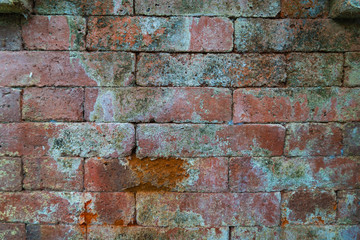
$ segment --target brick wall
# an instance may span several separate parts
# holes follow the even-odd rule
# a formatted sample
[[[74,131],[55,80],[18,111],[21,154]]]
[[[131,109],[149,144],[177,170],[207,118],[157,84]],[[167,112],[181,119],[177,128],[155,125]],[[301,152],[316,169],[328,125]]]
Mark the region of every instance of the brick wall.
[[[329,2],[325,0],[300,1],[296,0],[198,0],[34,0],[34,13],[26,18],[16,15],[0,15],[0,239],[190,239],[360,239],[360,22],[356,20],[333,20],[328,18]]]

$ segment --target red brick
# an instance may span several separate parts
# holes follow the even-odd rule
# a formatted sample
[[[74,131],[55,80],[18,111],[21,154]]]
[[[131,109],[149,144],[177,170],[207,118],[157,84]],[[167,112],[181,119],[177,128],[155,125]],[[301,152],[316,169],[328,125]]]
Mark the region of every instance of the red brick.
[[[212,15],[242,17],[275,17],[280,11],[280,0],[266,0],[261,2],[261,3],[255,0],[209,0],[205,1],[177,0],[135,0],[136,14],[145,15],[155,15],[159,16],[178,15]]]
[[[218,52],[231,51],[233,44],[233,28],[232,23],[229,19],[209,17],[193,18],[180,17],[166,18],[144,17],[140,16],[134,17],[90,17],[88,25],[87,47],[91,50],[121,50],[144,51],[169,51]]]
[[[127,193],[120,192],[116,193],[84,193],[84,204],[85,210],[80,216],[80,223],[83,227],[84,225],[89,226],[93,224],[110,225],[116,225],[125,226],[134,223],[135,217],[135,198],[133,193]]]
[[[360,157],[314,157],[292,158],[279,157],[269,158],[244,157],[242,158],[231,158],[229,166],[229,184],[231,192],[246,192],[273,191],[294,190],[312,188],[341,189],[359,188],[360,184]]]
[[[109,122],[187,122],[202,123],[206,122],[221,123],[231,120],[231,92],[227,89],[201,88],[121,88],[107,88],[95,89],[86,89],[85,110],[85,118],[90,121]]]
[[[315,190],[309,190],[307,191],[287,192],[282,194],[281,212],[282,220],[282,226],[286,226],[288,224],[317,224],[321,225],[326,224],[330,224],[335,222],[337,205],[335,192],[331,191]]]
[[[19,223],[0,223],[0,237],[5,240],[25,240],[26,238],[25,224]]]
[[[283,55],[267,54],[262,55],[256,54],[247,54],[245,55],[235,54],[174,54],[163,53],[157,54],[149,53],[140,53],[137,66],[137,84],[143,86],[199,86],[222,87],[267,86],[280,86],[285,83],[286,77],[285,67],[286,69],[285,58]]]
[[[287,58],[287,80],[288,86],[299,87],[311,86],[315,87],[322,86],[341,86],[342,82],[343,68],[343,62],[344,62],[342,53],[290,53]]]
[[[58,240],[68,239],[85,240],[86,238],[86,233],[80,226],[76,225],[27,225],[26,228],[27,236],[26,240],[47,240],[45,239]]]
[[[352,156],[360,156],[360,124],[359,122],[356,122],[352,123],[347,123],[344,128],[344,154]]]
[[[356,189],[358,190],[346,191],[339,191],[338,194],[338,223],[343,224],[359,224],[360,222],[360,204],[359,206],[360,198],[360,190]]]
[[[34,191],[32,192],[10,193],[0,193],[0,221],[15,222],[22,222],[34,224],[48,224],[55,223],[78,224],[82,229],[86,231],[86,227],[91,224],[106,224],[127,225],[133,222],[135,210],[135,199],[133,193],[92,193],[70,192],[56,192]]]
[[[133,0],[80,0],[74,1],[40,0],[35,0],[35,9],[36,13],[42,14],[60,15],[58,14],[71,15],[126,15],[133,14]]]
[[[110,159],[92,158],[87,160],[85,166],[85,187],[87,191],[137,191],[141,190],[152,191],[168,190],[172,191],[207,192],[219,192],[227,190],[228,170],[226,158],[199,158],[193,159],[159,158],[151,159],[149,158],[139,159],[133,156],[131,158],[121,159]]]
[[[39,192],[34,191],[34,192],[4,193],[0,193],[0,221],[13,222],[20,222],[37,224],[42,223],[77,223],[83,205],[82,204],[81,193],[43,192],[45,191]]]
[[[355,88],[298,88],[276,89],[265,88],[263,89],[239,89],[234,91],[234,123],[245,122],[276,122],[307,121],[360,121],[360,110],[358,106],[360,99],[360,90]]]
[[[26,49],[33,50],[85,50],[85,36],[86,22],[84,18],[76,16],[47,16],[31,15],[29,19],[24,22],[22,26],[22,38]]]
[[[47,51],[49,52],[24,51],[20,52],[0,52],[0,86],[96,86],[127,86],[133,84],[134,80],[133,71],[134,73],[135,59],[134,54],[128,53],[114,53],[63,52]]]
[[[207,226],[220,226],[259,225],[273,226],[278,225],[280,218],[280,193],[259,193],[249,194],[215,193],[211,194],[191,193],[139,193],[137,196],[137,202],[136,207],[138,224],[146,226],[177,226],[182,227]]]
[[[134,127],[130,124],[102,124],[80,123],[21,123],[17,124],[0,124],[0,135],[4,136],[1,140],[0,155],[21,156],[29,156],[36,157],[48,155],[56,159],[59,157],[90,157],[94,156],[107,157],[118,157],[130,155],[134,144]]]
[[[330,19],[271,19],[249,18],[239,18],[235,23],[235,47],[238,52],[269,52],[300,51],[312,52],[321,51],[332,52],[355,51],[360,50],[360,45],[358,44],[360,40],[360,30],[359,25],[356,21],[344,23]]]
[[[257,156],[271,156],[282,155],[285,135],[285,129],[280,125],[244,125],[240,126],[216,125],[162,124],[144,124],[137,127],[137,152],[140,157],[166,157],[171,156],[180,157],[233,156],[244,156],[248,155]]]
[[[206,240],[208,239],[219,240],[229,239],[229,233],[228,228],[162,228],[142,227],[138,226],[126,227],[116,226],[90,226],[88,233],[88,239],[92,240],[99,239],[126,239],[133,240],[131,239],[144,240],[156,239],[169,240],[183,240],[187,239]]]
[[[0,191],[21,191],[22,187],[22,165],[21,160],[22,159],[18,158],[0,157]]]
[[[19,50],[22,48],[21,33],[20,19],[20,15],[1,15],[0,18],[0,49],[1,51],[6,50],[11,51],[15,50]]]
[[[334,123],[325,124],[319,123],[313,123],[299,124],[296,123],[292,124],[287,124],[287,134],[285,150],[285,155],[292,156],[323,156],[340,155],[342,151],[343,145],[343,139],[341,125]]]
[[[359,87],[360,85],[360,53],[356,52],[352,52],[354,53],[345,53],[345,73],[344,82],[345,86],[355,87]]]
[[[25,190],[54,190],[77,191],[82,191],[83,187],[83,163],[81,158],[59,158],[55,160],[51,158],[45,157],[39,158],[23,158],[24,178],[23,182]]]
[[[84,89],[80,88],[25,88],[23,95],[23,100],[22,115],[24,120],[45,121],[51,120],[70,121],[83,121],[83,113]]]
[[[17,89],[5,88],[0,88],[0,122],[16,122],[21,121],[20,103],[20,99],[21,91]]]
[[[305,1],[291,0],[282,1],[281,17],[286,18],[310,18],[325,17],[328,15],[329,7],[329,2],[326,0],[317,0]]]

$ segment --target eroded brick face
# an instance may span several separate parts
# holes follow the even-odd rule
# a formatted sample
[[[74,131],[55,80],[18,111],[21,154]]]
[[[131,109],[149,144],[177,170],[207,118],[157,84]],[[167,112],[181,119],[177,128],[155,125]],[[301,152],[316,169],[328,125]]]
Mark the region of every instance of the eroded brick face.
[[[0,15],[0,240],[61,240],[65,239],[88,240],[189,240],[303,239],[360,240],[360,24],[358,20],[331,19],[330,0],[45,0],[34,0],[33,12],[26,16],[4,14]]]

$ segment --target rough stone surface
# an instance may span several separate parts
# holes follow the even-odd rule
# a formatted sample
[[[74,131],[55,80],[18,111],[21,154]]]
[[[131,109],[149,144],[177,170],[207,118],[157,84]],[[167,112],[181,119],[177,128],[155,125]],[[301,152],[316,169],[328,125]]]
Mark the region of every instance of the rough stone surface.
[[[337,1],[332,0],[331,2],[331,6],[330,17],[335,18],[359,18],[360,16],[360,2],[357,0],[335,0]]]
[[[20,158],[0,157],[0,191],[20,191],[22,188],[22,163]]]
[[[319,122],[330,121],[360,121],[360,111],[359,107],[360,97],[360,90],[357,88],[289,88],[285,89],[263,88],[255,89],[240,89],[234,91],[234,123],[249,122],[286,122],[315,121]]]
[[[128,191],[132,192],[139,191],[166,191],[211,192],[221,192],[227,190],[227,176],[228,170],[226,158],[194,158],[190,159],[170,158],[146,158],[140,159],[134,156],[123,159],[112,159],[92,158],[87,160],[85,166],[85,189],[88,191]]]
[[[274,193],[236,194],[230,193],[216,194],[162,193],[139,193],[137,196],[136,211],[137,209],[137,222],[146,226],[169,226],[173,227],[178,226],[182,227],[195,226],[225,226],[230,225],[234,226],[245,225],[258,225],[273,226],[278,224],[280,216],[278,210],[280,206],[280,193]]]
[[[341,125],[334,123],[325,124],[317,123],[311,123],[301,124],[293,123],[288,125],[287,126],[287,133],[285,149],[285,155],[292,156],[324,156],[341,155],[343,151],[343,136],[342,132]]]
[[[27,120],[42,121],[54,120],[65,121],[83,121],[83,100],[85,94],[83,88],[66,88],[68,89],[60,88],[26,88],[23,93],[23,102],[22,115],[23,119]]]
[[[128,86],[134,84],[135,54],[127,53],[106,52],[101,53],[89,52],[65,52],[51,51],[47,52],[33,51],[9,52],[4,51],[0,53],[0,86],[36,86],[40,87],[47,86],[107,86],[111,87],[120,86]]]
[[[0,3],[0,13],[21,13],[26,14],[32,11],[33,3],[31,0],[1,0]]]
[[[32,16],[22,24],[22,36],[25,48],[29,50],[85,50],[85,36],[86,22],[84,18],[76,16],[36,16]]]
[[[33,240],[154,240],[231,239],[318,240],[360,240],[359,203],[360,175],[360,25],[359,19],[340,19],[355,16],[348,7],[356,7],[353,0],[321,0],[31,0],[33,11],[22,14],[4,14],[0,16],[0,239]],[[4,2],[24,0],[0,0],[0,12]]]
[[[159,16],[178,15],[214,15],[223,16],[246,17],[275,17],[280,11],[280,0],[266,0],[261,2],[261,3],[255,0],[209,0],[205,1],[179,0],[135,0],[136,14],[145,15],[155,15]]]
[[[287,192],[282,194],[282,198],[281,209],[282,214],[281,225],[285,226],[289,224],[314,224],[321,225],[335,223],[337,205],[335,192],[331,191],[313,190],[308,191]]]
[[[295,53],[288,55],[287,62],[288,60],[287,73],[287,82],[289,86],[298,87],[305,87],[311,86],[315,87],[320,86],[341,86],[342,77],[343,69],[343,54],[324,53],[326,54],[318,53],[309,54],[301,53]]]
[[[164,51],[223,52],[231,51],[233,47],[233,24],[228,18],[221,18],[203,17],[199,18],[181,17],[160,18],[150,17],[90,17],[88,25],[87,48],[93,50],[121,50],[144,51]]]
[[[6,50],[8,51],[21,50],[22,46],[21,35],[20,16],[10,15],[2,15],[4,14],[0,15],[0,49],[1,51]]]
[[[236,20],[235,25],[235,47],[238,52],[273,52],[296,51],[304,51],[309,52],[320,51],[331,52],[354,51],[360,50],[360,46],[358,43],[360,40],[360,24],[356,21],[335,21],[328,19],[308,19],[304,20],[294,19],[275,19],[241,18]]]
[[[83,162],[81,158],[59,158],[55,160],[51,158],[47,157],[41,157],[39,158],[23,158],[23,166],[24,176],[23,183],[24,189],[29,190],[52,190],[75,191],[81,191],[83,188]]]
[[[256,87],[265,86],[273,87],[283,85],[286,78],[285,67],[286,69],[285,56],[281,55],[270,54],[266,55],[248,54],[250,55],[228,54],[173,54],[162,53],[158,54],[140,54],[137,69],[137,84],[144,86],[184,86],[195,87],[199,86],[222,87],[243,87],[252,86]]]
[[[228,89],[205,88],[124,88],[120,89],[106,88],[96,89],[95,88],[86,90],[85,105],[85,116],[87,120],[101,122],[187,122],[202,123],[206,122],[217,123],[223,123],[231,120],[231,93]]]
[[[345,56],[345,84],[346,86],[355,87],[359,87],[360,85],[360,53],[346,53]]]
[[[342,189],[357,188],[360,186],[359,182],[360,174],[360,157],[300,157],[292,158],[276,157],[272,158],[264,157],[243,157],[241,158],[231,158],[229,165],[229,182],[230,190],[234,192],[248,192],[271,191],[295,190],[316,188],[331,189]]]
[[[0,122],[18,122],[21,120],[21,116],[20,99],[21,91],[16,89],[6,88],[0,88]]]
[[[285,134],[285,129],[280,125],[244,125],[240,126],[218,125],[195,125],[185,124],[181,125],[169,124],[143,124],[138,126],[136,135],[137,139],[137,152],[140,157],[167,157],[172,156],[195,157],[218,156],[242,156],[246,155],[259,156],[274,156],[283,154],[283,149]],[[173,144],[174,141],[179,141],[177,145]]]
[[[25,224],[21,223],[0,223],[0,238],[3,239],[10,240],[14,240],[25,239],[26,237]]]
[[[75,0],[64,0],[60,1],[54,0],[35,0],[35,10],[38,14],[67,15],[126,15],[133,14],[133,0]]]

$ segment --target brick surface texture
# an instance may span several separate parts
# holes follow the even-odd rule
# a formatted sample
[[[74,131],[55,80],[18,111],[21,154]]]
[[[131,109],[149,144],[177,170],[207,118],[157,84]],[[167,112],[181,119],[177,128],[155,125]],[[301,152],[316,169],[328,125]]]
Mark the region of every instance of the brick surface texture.
[[[360,240],[360,20],[331,19],[330,0],[62,0],[33,0],[33,11],[24,15],[0,14],[0,240],[119,240],[242,240],[251,239],[296,240]]]

